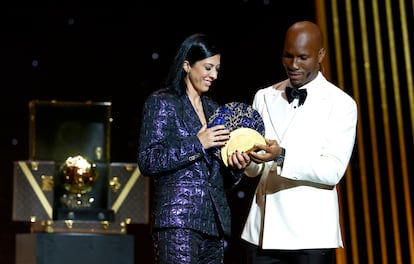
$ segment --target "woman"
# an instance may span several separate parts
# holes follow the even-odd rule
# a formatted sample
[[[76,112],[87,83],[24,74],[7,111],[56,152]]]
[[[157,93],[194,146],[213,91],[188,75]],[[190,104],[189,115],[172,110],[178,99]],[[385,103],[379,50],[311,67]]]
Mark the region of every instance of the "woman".
[[[225,189],[235,183],[243,174],[243,170],[249,162],[248,155],[240,153],[233,159],[231,168],[226,167],[217,157],[214,150],[225,145],[231,133],[222,125],[207,127],[208,119],[220,105],[205,95],[219,75],[221,55],[215,44],[204,34],[194,34],[185,39],[179,48],[172,65],[164,88],[153,93],[146,100],[143,111],[138,158],[138,164],[142,173],[153,179],[154,192],[152,212],[152,226],[156,263],[224,263],[224,237],[230,234],[230,210],[226,198]]]

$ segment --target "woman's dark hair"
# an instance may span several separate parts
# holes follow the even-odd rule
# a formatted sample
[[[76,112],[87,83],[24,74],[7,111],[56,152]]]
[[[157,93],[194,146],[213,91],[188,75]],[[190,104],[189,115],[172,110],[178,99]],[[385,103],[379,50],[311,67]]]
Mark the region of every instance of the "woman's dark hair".
[[[202,60],[215,55],[220,54],[220,52],[218,48],[211,38],[205,34],[201,33],[196,33],[186,38],[181,44],[177,52],[169,71],[165,84],[167,90],[179,96],[184,94],[186,89],[186,85],[184,79],[186,73],[183,68],[184,62],[187,60],[191,66],[198,61]]]

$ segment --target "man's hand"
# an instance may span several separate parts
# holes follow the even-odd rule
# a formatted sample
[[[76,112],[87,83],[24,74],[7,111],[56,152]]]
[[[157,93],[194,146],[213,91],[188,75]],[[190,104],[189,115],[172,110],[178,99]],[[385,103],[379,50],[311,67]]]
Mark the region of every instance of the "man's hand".
[[[273,160],[277,159],[280,156],[281,152],[281,148],[279,144],[278,144],[276,140],[273,140],[265,139],[266,143],[266,145],[260,144],[256,144],[254,145],[257,150],[253,152],[254,151],[250,152],[250,156],[252,161],[256,163],[262,163]]]

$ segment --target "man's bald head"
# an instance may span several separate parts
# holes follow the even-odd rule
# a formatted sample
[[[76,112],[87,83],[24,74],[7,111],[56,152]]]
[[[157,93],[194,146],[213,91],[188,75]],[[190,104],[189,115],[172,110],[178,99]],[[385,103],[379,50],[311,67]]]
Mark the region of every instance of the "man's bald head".
[[[319,49],[323,48],[324,43],[323,42],[323,35],[321,30],[319,26],[312,22],[308,21],[299,21],[290,26],[286,33],[286,40],[290,39],[289,38],[302,36],[307,37],[308,41],[312,41],[312,45],[314,45]]]
[[[325,55],[325,50],[323,47],[323,36],[320,27],[311,21],[301,21],[295,23],[287,30],[285,38],[283,54],[283,64],[293,86],[298,87],[302,86],[316,78],[321,67],[320,67]]]

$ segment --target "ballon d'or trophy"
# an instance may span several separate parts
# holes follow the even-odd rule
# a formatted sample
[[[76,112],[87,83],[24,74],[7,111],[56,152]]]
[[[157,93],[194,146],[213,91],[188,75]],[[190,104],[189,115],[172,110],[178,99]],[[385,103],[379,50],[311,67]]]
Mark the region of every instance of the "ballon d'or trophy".
[[[66,191],[60,198],[61,203],[68,208],[87,208],[91,207],[95,200],[95,199],[90,193],[98,178],[98,172],[95,164],[90,161],[79,155],[74,157],[68,157],[65,162],[60,169],[60,173],[63,186]]]

